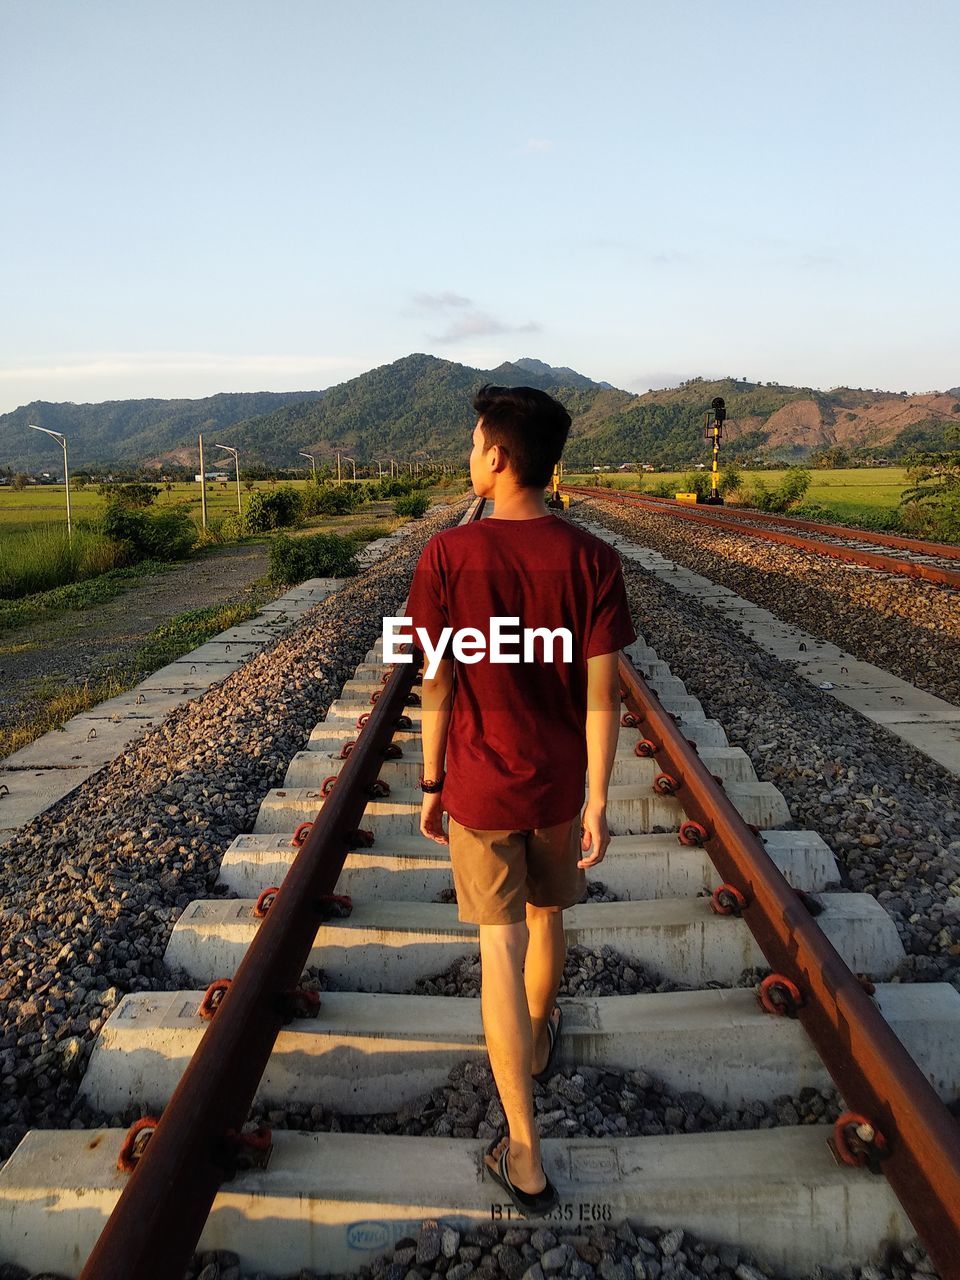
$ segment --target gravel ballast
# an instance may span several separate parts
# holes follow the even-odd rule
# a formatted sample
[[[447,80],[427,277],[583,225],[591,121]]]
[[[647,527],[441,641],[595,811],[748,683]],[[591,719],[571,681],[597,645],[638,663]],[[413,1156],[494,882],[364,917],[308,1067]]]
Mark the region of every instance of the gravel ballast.
[[[172,923],[190,900],[213,894],[221,853],[235,836],[250,829],[264,792],[280,784],[285,768],[375,637],[383,614],[396,611],[424,537],[456,518],[463,508],[427,518],[389,559],[340,592],[235,675],[180,711],[62,803],[39,818],[9,845],[0,878],[0,1159],[29,1127],[85,1127],[118,1118],[97,1116],[78,1103],[75,1092],[96,1032],[126,990],[169,990],[177,983],[161,962]],[[637,627],[757,768],[785,793],[796,825],[820,831],[837,855],[848,887],[874,893],[894,916],[909,954],[903,978],[960,982],[960,821],[955,780],[905,745],[807,685],[745,638],[734,626],[629,563],[624,568]],[[738,1249],[633,1222],[533,1229],[485,1224],[464,1231],[427,1221],[418,1233],[360,1271],[361,1280],[500,1280],[549,1280],[553,1277],[599,1280],[766,1280],[777,1275]],[[536,1087],[537,1120],[545,1137],[675,1133],[829,1122],[840,1104],[832,1089],[726,1109],[696,1094],[674,1094],[646,1073],[570,1066]],[[319,1107],[283,1107],[262,1116],[277,1128],[444,1134],[473,1140],[492,1137],[504,1123],[488,1066],[472,1061],[455,1066],[446,1085],[391,1116],[337,1116]],[[677,990],[610,948],[571,948],[562,990],[570,996]],[[930,1280],[934,1269],[917,1245],[865,1266],[812,1272],[809,1280]],[[426,995],[478,995],[479,961],[470,958],[416,987]],[[265,1273],[244,1273],[235,1254],[199,1254],[188,1273],[190,1280],[270,1280]],[[626,522],[588,503],[589,515],[630,536]],[[0,1264],[0,1280],[26,1280],[28,1272]]]
[[[398,611],[422,544],[430,534],[456,521],[467,505],[459,503],[425,517],[393,552],[316,608],[277,641],[221,683],[177,711],[58,804],[35,819],[3,848],[0,866],[0,1159],[7,1157],[28,1127],[85,1127],[100,1120],[77,1101],[77,1087],[98,1030],[125,992],[177,988],[161,961],[173,923],[191,900],[213,895],[222,853],[236,836],[251,829],[264,793],[281,784],[285,769],[381,631],[383,616]]]
[[[589,499],[574,502],[570,514],[584,513],[676,562],[732,590],[788,622],[846,649],[850,653],[948,701],[960,704],[960,591],[900,575],[886,574],[745,535],[699,526],[641,508]],[[665,661],[672,662],[672,653],[664,652]]]
[[[706,714],[721,721],[731,744],[748,752],[759,778],[777,786],[787,800],[795,827],[819,832],[834,852],[848,888],[875,895],[895,921],[908,955],[900,976],[907,981],[947,981],[960,988],[960,790],[956,777],[902,741],[817,689],[751,641],[733,622],[663,582],[628,560],[623,566],[631,607],[639,631],[703,705]],[[644,543],[645,529],[634,518],[592,499],[572,509],[624,536]],[[925,642],[931,655],[939,652],[939,641],[930,635]],[[792,578],[774,590],[778,596],[793,590]],[[709,575],[708,566],[700,561],[692,567]],[[772,564],[766,576],[776,577]]]

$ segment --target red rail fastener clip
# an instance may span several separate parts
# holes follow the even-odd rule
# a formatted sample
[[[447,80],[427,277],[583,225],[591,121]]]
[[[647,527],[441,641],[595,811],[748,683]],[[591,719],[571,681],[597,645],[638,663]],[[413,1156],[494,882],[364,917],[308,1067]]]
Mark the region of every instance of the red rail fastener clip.
[[[370,713],[366,712],[358,716],[355,727],[359,730],[362,729],[369,719]]]
[[[209,1020],[213,1018],[231,985],[231,979],[219,979],[210,984],[206,990],[198,1008],[198,1015],[205,1020]]]
[[[739,917],[748,904],[742,892],[735,886],[728,883],[723,883],[714,890],[710,902],[712,911],[719,915],[730,915]]]
[[[678,832],[678,838],[681,845],[701,847],[710,838],[710,834],[704,826],[693,820],[686,820],[681,825]]]
[[[228,1130],[224,1135],[220,1150],[220,1161],[226,1180],[231,1179],[239,1172],[251,1169],[263,1169],[267,1167],[272,1150],[272,1131],[268,1128],[261,1126],[255,1130],[246,1132]]]
[[[838,1162],[851,1166],[866,1166],[874,1174],[880,1174],[880,1161],[890,1153],[884,1135],[866,1118],[858,1113],[848,1111],[841,1114],[835,1122],[832,1135],[828,1143]]]
[[[373,846],[375,842],[375,836],[372,831],[365,829],[358,829],[349,835],[349,842],[353,848],[364,848]]]
[[[386,797],[390,794],[390,788],[388,783],[382,779],[378,778],[370,784],[367,790],[369,796],[374,799]]]
[[[323,797],[329,796],[338,779],[338,775],[330,775],[323,780],[320,790]]]
[[[643,738],[638,740],[634,748],[635,755],[642,758],[650,758],[655,755],[657,748],[655,743],[648,739]]]
[[[316,905],[323,921],[333,918],[345,918],[352,913],[353,902],[351,895],[322,894],[316,900]]]
[[[372,693],[369,700],[371,704],[375,704],[379,699],[381,695],[382,690],[377,690]]]
[[[653,779],[653,789],[661,795],[674,795],[679,790],[680,782],[671,776],[665,773],[660,773]]]
[[[620,723],[622,727],[631,728],[639,727],[640,721],[638,717],[633,712],[626,712],[621,717]]]
[[[263,919],[271,908],[276,897],[280,890],[278,886],[271,886],[263,890],[259,895],[255,905],[252,910],[253,916],[259,919]]]
[[[307,821],[299,824],[292,836],[291,843],[293,846],[298,848],[304,845],[312,829],[314,823]]]
[[[393,674],[393,670],[387,670],[381,677],[380,682],[382,685],[386,685],[391,678]]]
[[[799,989],[793,981],[783,975],[772,973],[760,983],[758,994],[759,1001],[764,1010],[772,1015],[795,1017],[798,1010],[803,1005],[803,998]]]
[[[132,1173],[157,1127],[160,1119],[152,1116],[146,1116],[136,1121],[129,1129],[124,1139],[117,1161],[117,1170],[126,1173]]]
[[[348,740],[342,745],[339,755],[341,759],[346,759],[355,746],[356,744],[355,740]]]

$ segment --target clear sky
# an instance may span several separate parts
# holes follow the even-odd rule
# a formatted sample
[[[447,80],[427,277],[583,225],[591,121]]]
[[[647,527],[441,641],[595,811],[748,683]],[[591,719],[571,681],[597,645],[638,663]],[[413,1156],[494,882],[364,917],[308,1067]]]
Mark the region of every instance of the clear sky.
[[[528,354],[637,391],[697,375],[918,391],[960,385],[960,2],[951,0],[272,0],[0,0],[0,174],[0,411],[34,399],[87,401],[134,396],[195,396],[230,390],[321,388],[417,350],[485,367]]]

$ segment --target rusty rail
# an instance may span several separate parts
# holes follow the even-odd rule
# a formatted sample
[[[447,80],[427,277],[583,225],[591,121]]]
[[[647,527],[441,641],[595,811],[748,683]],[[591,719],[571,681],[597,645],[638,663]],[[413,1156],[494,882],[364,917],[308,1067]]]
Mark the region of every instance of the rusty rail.
[[[659,700],[626,657],[620,655],[620,680],[628,710],[637,718],[661,768],[673,779],[685,814],[704,828],[703,845],[724,883],[738,890],[744,901],[742,915],[772,969],[792,981],[801,993],[797,1015],[849,1107],[867,1118],[886,1142],[886,1151],[878,1163],[945,1280],[960,1279],[960,1127],[863,988],[811,916],[802,896],[792,888],[767,853],[759,837],[750,829]]]
[[[847,525],[809,520],[737,506],[723,508],[726,515],[737,520],[759,524],[779,525],[899,549],[934,557],[960,560],[960,545],[936,542]],[[683,508],[676,500],[644,493],[630,494],[628,496],[641,498],[646,502],[669,509]]]
[[[297,987],[326,910],[324,896],[332,894],[368,800],[367,790],[374,781],[420,667],[416,660],[396,667],[382,692],[259,929],[85,1265],[79,1280],[167,1280],[183,1274],[231,1162],[232,1135],[240,1133],[285,1017],[286,995]],[[469,519],[476,519],[484,507],[481,499],[471,507]]]
[[[720,516],[688,506],[671,505],[635,495],[628,495],[578,486],[566,486],[569,492],[665,513],[675,518],[785,545],[891,573],[919,578],[932,583],[960,589],[960,571],[843,546],[776,530],[750,525],[743,521]]]

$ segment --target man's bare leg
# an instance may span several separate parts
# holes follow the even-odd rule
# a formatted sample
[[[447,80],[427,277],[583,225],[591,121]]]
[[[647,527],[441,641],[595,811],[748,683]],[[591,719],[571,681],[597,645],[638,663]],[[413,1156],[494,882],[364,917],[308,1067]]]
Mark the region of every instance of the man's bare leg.
[[[526,921],[529,935],[524,974],[524,983],[531,1024],[532,1051],[530,1073],[539,1074],[545,1067],[549,1051],[547,1027],[554,1009],[566,958],[566,948],[562,909],[554,907],[537,907],[527,902]]]
[[[482,973],[481,992],[481,1009],[488,1053],[509,1129],[508,1174],[516,1187],[531,1194],[543,1190],[546,1182],[541,1163],[540,1143],[534,1117],[532,1080],[530,1071],[532,1038],[530,1017],[524,988],[523,969],[529,931],[525,920],[516,924],[479,926]],[[503,1145],[496,1147],[497,1158]]]

